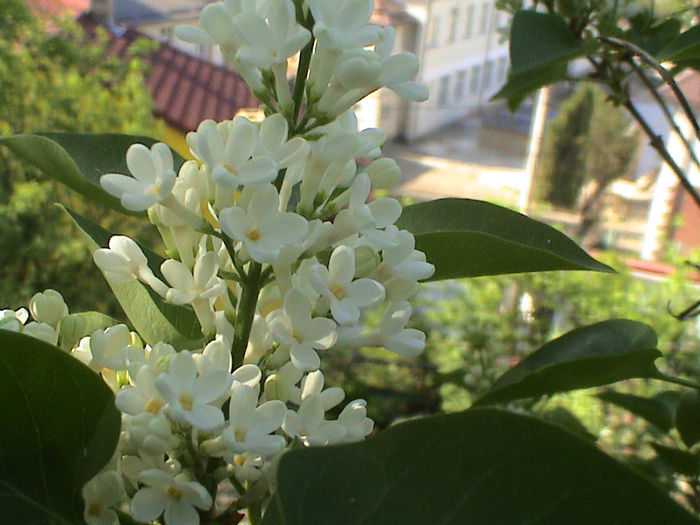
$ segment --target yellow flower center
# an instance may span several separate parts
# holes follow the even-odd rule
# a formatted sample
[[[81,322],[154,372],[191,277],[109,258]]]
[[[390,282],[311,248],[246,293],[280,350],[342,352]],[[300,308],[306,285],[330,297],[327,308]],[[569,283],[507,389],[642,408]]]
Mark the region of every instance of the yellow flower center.
[[[97,517],[98,516],[102,513],[102,506],[99,501],[94,501],[89,504],[87,511],[88,515]]]
[[[193,395],[187,392],[181,392],[178,397],[178,401],[185,410],[192,410],[193,402],[194,400]]]
[[[178,500],[180,499],[182,495],[182,491],[172,486],[168,486],[165,490],[166,495],[171,498],[177,501]]]
[[[245,237],[252,241],[256,241],[260,239],[261,235],[261,233],[254,227],[253,226],[245,235]]]
[[[292,332],[291,335],[298,343],[302,343],[304,339],[303,336],[302,336],[295,332]]]
[[[160,399],[152,397],[147,402],[144,407],[145,411],[153,414],[157,414],[161,407],[163,406],[164,402]]]
[[[236,429],[234,432],[234,436],[237,442],[242,443],[245,441],[246,437],[246,433],[244,430],[240,429]]]
[[[334,296],[339,300],[341,300],[346,297],[346,293],[345,288],[341,285],[337,283],[333,283],[329,288],[329,289]]]
[[[236,455],[234,458],[234,463],[239,466],[241,466],[243,465],[245,461],[245,457],[242,455]]]

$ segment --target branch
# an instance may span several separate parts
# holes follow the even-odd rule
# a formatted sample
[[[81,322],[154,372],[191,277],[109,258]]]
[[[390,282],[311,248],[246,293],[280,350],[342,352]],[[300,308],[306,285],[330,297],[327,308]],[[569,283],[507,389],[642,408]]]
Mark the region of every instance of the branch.
[[[687,100],[675,81],[672,75],[650,54],[643,49],[629,42],[616,38],[601,35],[599,38],[603,41],[616,47],[622,48],[637,56],[653,68],[663,79],[670,86],[694,129],[697,136],[700,137],[700,127],[692,109]]]
[[[660,155],[677,176],[682,185],[692,197],[698,207],[700,207],[700,195],[697,190],[690,182],[682,170],[668,152],[660,136],[656,134],[643,117],[629,98],[628,96],[622,105],[629,111],[642,128],[650,140],[650,144]]]
[[[647,88],[661,108],[667,120],[675,132],[680,138],[690,157],[696,165],[700,168],[700,161],[696,155],[694,149],[680,129],[673,117],[668,107],[648,77],[644,73],[641,68],[634,63],[635,62],[631,60],[629,61],[637,75]]]

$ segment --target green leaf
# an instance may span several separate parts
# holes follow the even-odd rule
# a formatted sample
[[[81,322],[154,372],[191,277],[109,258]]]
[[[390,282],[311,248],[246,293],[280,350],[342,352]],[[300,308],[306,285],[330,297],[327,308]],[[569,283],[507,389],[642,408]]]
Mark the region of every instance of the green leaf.
[[[684,475],[693,476],[697,475],[699,471],[699,467],[698,458],[691,452],[670,447],[652,441],[650,444],[660,458],[676,472]]]
[[[683,62],[688,61],[696,61],[700,60],[700,25],[696,25],[677,36],[674,40],[660,51],[656,57],[659,61]]]
[[[61,345],[62,349],[70,349],[82,338],[92,334],[95,330],[102,329],[119,324],[119,321],[111,317],[95,311],[71,314],[62,319],[60,327]]]
[[[135,280],[129,283],[116,285],[108,283],[133,327],[146,343],[153,345],[158,342],[164,342],[172,345],[177,349],[193,349],[199,347],[204,341],[198,320],[193,310],[188,307],[167,303],[147,286]],[[71,210],[64,209],[83,234],[90,253],[101,247],[106,247],[113,234]],[[160,276],[159,269],[164,259],[145,247],[141,246],[151,268],[157,276]]]
[[[700,441],[700,393],[696,391],[692,391],[685,394],[678,405],[675,415],[675,425],[682,439],[686,446],[691,447]]]
[[[496,94],[491,97],[491,101],[505,99],[510,110],[514,112],[528,95],[542,87],[564,81],[569,80],[566,65],[563,64],[540,68],[535,71],[517,73],[509,72],[506,83]]]
[[[129,174],[125,159],[127,149],[132,144],[138,142],[150,146],[157,141],[148,137],[114,134],[48,133],[37,133],[0,137],[0,145],[5,145],[19,157],[39,169],[48,176],[53,178],[86,197],[92,202],[97,202],[125,214],[143,216],[143,212],[134,212],[123,208],[119,200],[102,189],[99,183],[100,176],[106,173],[116,173]],[[176,169],[184,162],[183,158],[173,151]]]
[[[656,348],[657,340],[655,332],[647,325],[635,321],[619,319],[606,321],[576,329],[546,344],[527,357],[499,378],[485,395],[476,402],[474,406],[505,402],[524,398],[535,397],[578,389],[604,385],[631,378],[650,378],[659,374],[653,362],[662,355]]]
[[[553,525],[603,524],[630,525],[671,523],[675,525],[698,524],[695,518],[648,481],[603,453],[591,444],[564,430],[531,417],[496,410],[478,409],[458,414],[442,415],[400,423],[363,442],[339,446],[310,448],[288,452],[281,458],[276,475],[277,490],[263,519],[263,525],[338,525],[383,524],[498,525],[510,524]]]
[[[625,409],[642,418],[666,433],[670,431],[674,425],[674,417],[678,403],[682,394],[675,391],[664,391],[650,398],[610,390],[596,394],[598,398],[605,402],[611,403]]]
[[[623,37],[646,51],[652,55],[656,55],[661,51],[673,43],[679,36],[681,26],[681,22],[679,18],[669,18],[657,24],[650,26],[644,16],[640,17],[633,17],[630,29]]]
[[[436,271],[431,280],[553,270],[589,270],[612,272],[611,268],[593,259],[574,242],[556,229],[518,213],[490,203],[468,199],[447,198],[406,206],[396,226],[412,232],[416,238],[416,248],[426,253],[428,261],[435,265]]]
[[[558,406],[551,409],[537,413],[536,416],[548,422],[559,426],[569,431],[579,437],[593,442],[597,441],[597,437],[589,432],[587,428],[575,414],[563,407]]]
[[[575,40],[565,20],[557,14],[544,13],[528,10],[522,10],[514,14],[510,35],[510,59],[512,71],[516,73],[528,72],[539,68],[567,62],[571,59],[586,53],[587,47],[582,45]]]
[[[0,429],[0,513],[8,523],[83,523],[81,490],[84,484],[98,473],[111,458],[118,441],[121,419],[114,405],[114,395],[98,375],[68,354],[39,340],[17,333],[0,330]]]

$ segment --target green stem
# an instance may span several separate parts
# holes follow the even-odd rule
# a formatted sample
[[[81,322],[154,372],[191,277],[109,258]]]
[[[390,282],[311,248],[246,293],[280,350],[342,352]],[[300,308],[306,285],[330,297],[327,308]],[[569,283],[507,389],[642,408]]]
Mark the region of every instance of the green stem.
[[[635,55],[654,69],[670,87],[674,93],[694,129],[696,135],[700,137],[700,126],[694,113],[683,93],[680,89],[672,75],[656,60],[656,58],[635,44],[616,38],[605,36],[600,36],[601,40],[616,47],[621,48]]]
[[[235,369],[242,365],[249,338],[254,317],[258,298],[262,283],[261,275],[262,269],[262,264],[255,262],[251,262],[249,267],[246,281],[242,285],[242,290],[238,305],[238,310],[234,327],[234,338],[232,346],[233,367]]]
[[[315,40],[312,36],[308,44],[301,50],[295,81],[293,96],[293,109],[290,123],[290,130],[294,135],[297,131],[297,123],[302,103],[306,84],[306,80],[309,70],[310,62],[312,57]],[[313,16],[309,10],[304,25],[311,32],[314,22]]]
[[[653,377],[656,379],[675,384],[691,388],[700,391],[700,384],[687,380],[667,375],[660,372],[656,372],[658,373]]]
[[[247,515],[250,525],[260,525],[262,518],[262,511],[261,507],[259,503],[253,504],[247,509]]]

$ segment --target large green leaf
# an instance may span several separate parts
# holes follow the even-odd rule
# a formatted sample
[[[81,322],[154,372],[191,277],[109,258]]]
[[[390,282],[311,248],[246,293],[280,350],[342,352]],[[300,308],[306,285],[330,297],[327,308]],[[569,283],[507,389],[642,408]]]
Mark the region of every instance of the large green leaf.
[[[442,415],[400,423],[361,443],[291,451],[281,458],[277,472],[277,490],[263,519],[263,525],[387,525],[391,524],[490,525],[518,524],[541,525],[587,525],[594,524],[637,525],[669,523],[676,525],[697,524],[696,520],[654,485],[606,455],[591,444],[562,429],[530,417],[496,410],[478,409],[458,414]]]
[[[113,394],[97,374],[65,352],[36,339],[12,332],[0,330],[0,455],[0,516],[5,523],[83,523],[81,490],[84,484],[98,473],[111,458],[117,444],[120,430],[120,415],[115,407]]]
[[[148,137],[114,134],[48,133],[38,133],[0,137],[0,145],[6,146],[22,159],[36,167],[49,176],[55,179],[94,202],[98,202],[122,213],[142,216],[143,212],[133,212],[122,207],[119,200],[101,189],[99,182],[100,176],[106,173],[116,173],[129,174],[125,159],[127,149],[132,144],[137,142],[149,146],[157,141]],[[183,163],[184,159],[173,151],[176,169]]]
[[[541,87],[564,81],[569,79],[567,69],[565,64],[555,64],[555,65],[544,67],[532,72],[509,73],[506,83],[498,92],[491,97],[491,100],[496,100],[505,99],[510,110],[515,111],[527,96]]]
[[[675,415],[675,425],[682,439],[686,446],[691,447],[700,441],[700,394],[696,391],[692,391],[685,394],[678,405]]]
[[[467,199],[447,198],[407,206],[396,225],[412,232],[416,238],[416,247],[425,253],[429,262],[435,265],[436,271],[431,280],[553,270],[591,270],[609,272],[614,270],[592,258],[570,239],[552,227],[505,208],[482,201]]]
[[[501,376],[486,394],[476,402],[475,406],[512,401],[518,399],[534,397],[578,389],[604,385],[631,378],[644,378],[655,377],[658,373],[653,361],[662,355],[656,348],[657,340],[655,332],[647,325],[635,321],[618,319],[606,321],[576,329],[544,345]]]
[[[672,42],[658,53],[657,59],[661,61],[670,61],[682,66],[694,67],[696,69],[700,69],[700,25],[696,25],[682,33]]]
[[[199,347],[204,342],[200,325],[192,308],[167,303],[147,286],[135,280],[129,283],[116,285],[108,283],[133,327],[146,342],[152,345],[158,342],[168,343],[179,349],[193,349]],[[83,234],[90,253],[101,247],[106,247],[113,234],[73,211],[66,209],[66,211]],[[163,258],[141,245],[152,270],[158,275]]]
[[[628,410],[638,416],[641,417],[664,432],[668,432],[673,428],[676,409],[682,395],[680,392],[672,391],[664,391],[650,398],[610,390],[604,392],[598,393],[597,397],[603,401],[613,404]]]

